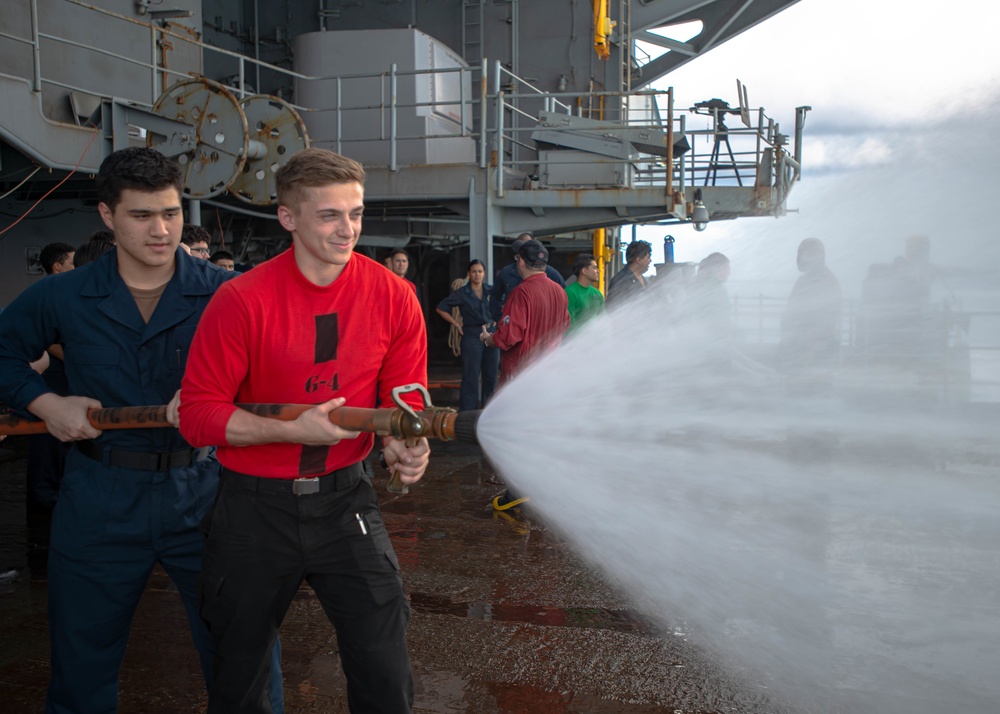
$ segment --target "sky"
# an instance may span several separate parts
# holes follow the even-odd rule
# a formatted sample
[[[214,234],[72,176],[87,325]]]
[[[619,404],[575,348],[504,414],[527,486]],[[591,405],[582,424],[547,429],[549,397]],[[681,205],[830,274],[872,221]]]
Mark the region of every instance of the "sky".
[[[995,49],[995,29],[1000,26],[1000,4],[982,0],[957,0],[945,6],[925,0],[804,0],[664,77],[657,88],[673,87],[679,108],[717,96],[737,106],[736,78],[747,85],[750,107],[762,106],[787,135],[793,132],[795,106],[811,105],[804,134],[802,179],[788,200],[789,215],[781,218],[748,218],[712,224],[701,234],[686,226],[638,228],[637,236],[654,244],[654,261],[662,260],[664,234],[674,235],[676,261],[696,261],[718,249],[733,260],[733,281],[792,281],[796,276],[795,251],[800,239],[813,236],[826,242],[829,265],[847,287],[860,284],[869,263],[888,262],[901,253],[905,237],[920,232],[932,238],[932,263],[1000,269],[1000,242],[992,211],[1000,146],[1000,133],[990,131],[1000,108],[1000,54]],[[707,118],[688,114],[689,128],[707,128]],[[632,237],[626,227],[622,240]]]

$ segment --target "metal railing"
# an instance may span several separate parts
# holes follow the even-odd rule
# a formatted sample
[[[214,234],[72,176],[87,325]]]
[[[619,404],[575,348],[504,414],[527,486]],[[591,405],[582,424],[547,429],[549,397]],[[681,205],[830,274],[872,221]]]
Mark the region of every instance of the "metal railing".
[[[650,186],[665,186],[684,178],[683,168],[669,159],[674,135],[683,124],[662,120],[656,98],[665,97],[668,103],[668,118],[672,111],[672,90],[645,90],[635,93],[602,91],[583,94],[571,92],[544,93],[527,84],[531,91],[514,92],[503,86],[489,99],[494,102],[495,126],[487,131],[496,133],[497,155],[497,184],[502,196],[502,178],[509,173],[519,175],[539,173],[539,149],[531,139],[531,134],[540,127],[539,112],[562,113],[594,120],[597,113],[597,124],[589,124],[586,129],[591,132],[606,131],[609,138],[624,129],[648,129],[652,133],[666,132],[670,137],[663,149],[666,157],[636,151],[626,160],[589,154],[577,162],[582,165],[627,165],[629,187]],[[673,162],[675,179],[667,167]],[[638,111],[632,109],[636,104],[644,106]],[[574,161],[568,160],[563,165],[572,165]]]
[[[590,155],[579,160],[580,165],[620,165],[627,176],[622,182],[629,187],[675,186],[682,191],[689,186],[767,186],[777,188],[780,206],[800,174],[798,163],[784,149],[784,138],[762,108],[750,110],[751,126],[727,127],[716,120],[713,128],[690,131],[688,117],[675,111],[673,90],[643,90],[639,92],[544,93],[525,83],[513,81],[505,86],[499,85],[501,69],[498,62],[495,70],[497,94],[488,98],[496,103],[494,110],[497,153],[496,182],[502,196],[504,175],[537,174],[539,162],[538,150],[529,137],[539,126],[538,111],[554,112],[553,100],[561,113],[593,118],[595,104],[602,123],[588,128],[594,131],[607,130],[609,136],[624,127],[663,132],[670,134],[668,158],[637,151],[628,160]],[[674,139],[682,136],[688,138],[689,150],[681,156],[673,156]],[[767,176],[761,175],[766,151],[771,153],[771,167]],[[666,98],[668,119],[663,119],[659,98]],[[699,142],[704,142],[711,147],[699,150]],[[520,91],[521,86],[527,86],[529,91]],[[514,77],[504,70],[504,77]]]
[[[899,336],[867,323],[864,309],[855,299],[844,300],[840,321],[841,364],[843,370],[879,375],[914,371],[936,380],[945,398],[950,401],[981,401],[1000,402],[1000,338],[992,341],[975,335],[994,334],[1000,336],[1000,311],[965,311],[949,300],[926,305],[913,323],[919,330],[909,330],[906,324],[901,325]],[[765,362],[774,357],[781,338],[781,324],[789,300],[759,294],[750,296],[735,294],[731,296],[733,325],[739,341]]]
[[[36,0],[31,0],[30,38],[0,32],[1,36],[32,47],[32,86],[37,93],[44,84],[95,96],[110,95],[97,76],[90,86],[61,82],[46,74],[42,40],[84,49],[148,71],[152,101],[174,80],[189,79],[188,74],[166,66],[159,56],[164,43],[185,43],[198,49],[200,59],[209,52],[235,64],[228,87],[239,100],[248,96],[247,73],[265,70],[281,77],[285,83],[335,82],[332,106],[292,106],[303,115],[319,112],[332,112],[337,149],[349,152],[352,142],[379,141],[388,143],[388,168],[397,171],[400,142],[461,137],[476,141],[477,164],[484,169],[493,164],[496,170],[496,191],[502,196],[507,176],[526,177],[539,173],[539,150],[529,136],[538,126],[541,111],[598,118],[609,133],[624,127],[668,132],[670,139],[664,156],[637,152],[624,161],[587,154],[584,162],[592,166],[604,162],[622,165],[626,187],[666,187],[668,193],[700,182],[721,185],[740,185],[756,181],[764,150],[773,150],[775,160],[766,184],[777,188],[782,201],[798,176],[798,165],[781,149],[776,130],[761,110],[756,110],[756,127],[687,130],[686,116],[674,114],[672,91],[561,93],[545,93],[505,69],[499,61],[481,66],[400,71],[394,64],[386,71],[370,74],[310,76],[202,42],[196,38],[75,0],[61,1],[101,16],[104,22],[118,22],[143,28],[149,33],[149,57],[135,58],[40,31]],[[399,112],[459,106],[458,132],[402,134]],[[460,97],[443,100],[405,103],[399,100],[399,82],[456,74]],[[374,112],[377,120],[364,123],[372,128],[371,134],[344,135],[345,118],[356,112]],[[365,82],[376,84],[377,101],[359,102],[344,94],[343,87],[348,82],[354,85]],[[692,148],[684,155],[673,157],[674,137],[686,135]],[[151,103],[144,97],[120,96],[116,97],[149,109]],[[667,118],[662,117],[658,99],[667,97]],[[484,80],[490,67],[492,94]],[[700,150],[702,140],[712,145],[712,149]],[[475,87],[478,80],[481,91],[466,91],[467,86]]]
[[[144,28],[149,32],[149,59],[139,59],[40,31],[36,0],[31,0],[31,38],[0,32],[0,36],[32,47],[32,89],[38,93],[46,85],[94,96],[106,96],[110,94],[96,77],[93,85],[69,84],[45,75],[41,39],[95,53],[149,71],[151,95],[154,101],[169,84],[169,79],[182,80],[190,79],[190,74],[166,67],[159,59],[159,49],[165,41],[183,43],[198,48],[199,52],[216,54],[233,61],[236,66],[229,82],[219,82],[241,100],[249,95],[246,80],[248,67],[267,70],[283,77],[289,82],[333,81],[337,83],[335,104],[328,107],[309,107],[291,104],[301,114],[333,110],[335,116],[338,152],[343,144],[374,140],[389,141],[390,167],[395,171],[398,142],[407,140],[464,137],[477,138],[480,165],[485,167],[490,153],[480,133],[470,131],[472,113],[483,99],[466,92],[465,74],[470,77],[469,86],[474,86],[475,75],[485,75],[485,60],[483,67],[468,67],[401,71],[393,64],[388,71],[369,74],[310,76],[202,42],[188,36],[76,0],[61,0],[114,21]],[[398,130],[397,115],[402,110],[455,105],[460,107],[460,133],[402,135]],[[400,78],[458,74],[459,100],[403,103],[398,100],[398,83]],[[344,138],[341,130],[345,113],[375,110],[379,118],[373,124],[378,130],[377,134]],[[366,80],[378,85],[379,100],[374,104],[351,104],[343,101],[341,87],[344,82]],[[117,87],[115,97],[149,110],[154,104],[143,97],[120,95]]]

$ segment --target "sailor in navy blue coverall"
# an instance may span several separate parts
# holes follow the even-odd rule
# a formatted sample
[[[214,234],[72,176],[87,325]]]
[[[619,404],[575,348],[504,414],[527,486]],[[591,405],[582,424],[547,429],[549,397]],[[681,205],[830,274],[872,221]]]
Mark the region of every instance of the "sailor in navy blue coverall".
[[[482,328],[494,329],[495,325],[490,312],[489,295],[492,287],[484,282],[485,266],[477,259],[470,262],[468,270],[469,282],[443,299],[437,306],[436,310],[444,319],[460,328],[461,332],[460,346],[462,362],[462,377],[460,389],[460,411],[473,410],[480,407],[480,378],[482,383],[482,406],[487,403],[495,392],[500,359],[500,350],[485,346],[480,339]],[[449,313],[455,307],[459,307],[462,323],[456,323]],[[474,286],[480,290],[480,296],[475,295]],[[478,284],[473,283],[474,273]]]
[[[45,708],[50,714],[72,712],[91,714],[117,711],[118,674],[126,649],[132,617],[154,565],[159,563],[175,583],[186,608],[206,682],[211,680],[212,648],[209,633],[199,615],[199,579],[204,543],[198,526],[216,497],[219,467],[214,455],[189,447],[176,428],[94,430],[85,420],[86,408],[168,404],[176,416],[176,400],[187,355],[199,318],[217,287],[235,275],[177,249],[182,225],[180,190],[171,183],[171,163],[151,149],[126,149],[111,155],[101,168],[126,174],[125,189],[117,188],[118,198],[106,199],[98,176],[101,216],[115,232],[119,247],[93,263],[34,284],[0,314],[0,400],[19,412],[44,418],[56,437],[73,443],[53,516],[48,568],[48,589],[52,676]],[[27,364],[53,342],[63,345],[70,397],[58,397]],[[277,712],[282,710],[279,671],[270,696]],[[167,185],[148,185],[148,174],[168,173]],[[145,317],[138,306],[144,303],[153,312]]]

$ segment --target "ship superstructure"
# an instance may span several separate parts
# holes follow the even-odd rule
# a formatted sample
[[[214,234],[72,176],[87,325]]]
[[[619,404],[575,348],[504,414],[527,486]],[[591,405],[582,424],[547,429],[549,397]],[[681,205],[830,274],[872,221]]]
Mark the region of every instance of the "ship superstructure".
[[[189,219],[207,226],[244,263],[258,262],[282,248],[287,239],[274,219],[273,172],[293,152],[307,145],[328,147],[362,161],[368,173],[364,248],[413,247],[423,282],[436,283],[469,256],[484,259],[490,273],[506,258],[501,248],[520,232],[530,232],[556,247],[556,256],[591,250],[614,269],[618,259],[619,227],[628,224],[714,221],[752,216],[781,216],[801,170],[801,130],[806,109],[801,107],[790,139],[762,110],[747,107],[742,89],[734,106],[720,99],[680,108],[663,78],[672,70],[794,3],[781,0],[662,0],[530,2],[515,0],[286,0],[269,4],[254,0],[16,0],[0,16],[0,170],[5,228],[0,244],[4,273],[0,304],[5,304],[34,279],[33,252],[49,241],[79,242],[99,226],[90,176],[113,149],[135,144],[153,145],[185,166]],[[686,42],[668,39],[669,27],[700,20],[701,31]],[[711,117],[710,129],[689,130],[691,111]]]

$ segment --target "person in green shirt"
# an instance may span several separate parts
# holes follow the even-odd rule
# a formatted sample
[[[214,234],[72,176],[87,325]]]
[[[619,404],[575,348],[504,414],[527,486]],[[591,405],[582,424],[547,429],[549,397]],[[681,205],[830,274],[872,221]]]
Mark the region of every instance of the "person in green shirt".
[[[578,280],[566,286],[568,305],[571,321],[571,330],[577,329],[582,323],[594,316],[603,312],[605,308],[605,301],[603,295],[596,286],[600,278],[600,270],[594,256],[590,254],[580,254],[574,262],[573,271]]]

